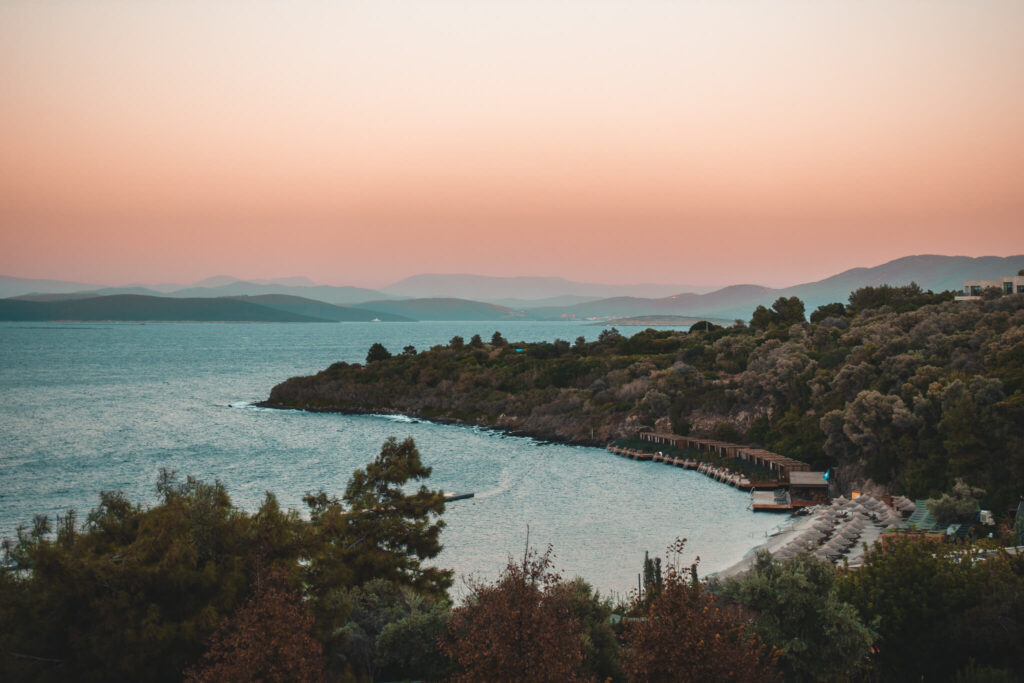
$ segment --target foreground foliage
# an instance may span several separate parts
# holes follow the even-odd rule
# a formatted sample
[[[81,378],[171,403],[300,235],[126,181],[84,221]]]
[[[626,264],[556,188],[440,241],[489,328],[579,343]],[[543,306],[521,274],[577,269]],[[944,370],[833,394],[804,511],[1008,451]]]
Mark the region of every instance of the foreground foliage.
[[[1024,568],[1020,557],[1011,557],[1001,552],[983,553],[978,549],[910,539],[893,542],[869,552],[861,568],[842,573],[837,583],[839,598],[855,607],[862,621],[878,633],[874,666],[888,680],[943,680],[953,672],[968,671],[977,664],[1013,677],[1024,673]]]
[[[696,568],[682,569],[675,563],[670,563],[662,579],[647,583],[649,587],[656,586],[656,590],[634,602],[633,618],[626,625],[623,667],[630,681],[653,681],[667,683],[677,681],[769,681],[775,679],[777,653],[763,643],[738,610],[717,602],[696,580]],[[681,540],[669,552],[682,553]]]
[[[527,552],[520,564],[510,560],[500,578],[493,584],[470,581],[470,594],[465,603],[453,611],[450,623],[450,633],[443,646],[445,653],[458,665],[458,672],[451,680],[470,682],[484,680],[498,675],[505,681],[581,681],[580,671],[584,656],[581,637],[581,624],[557,590],[561,577],[551,569],[551,549],[543,555]]]
[[[565,580],[554,570],[552,550],[510,562],[495,582],[469,581],[468,596],[454,609],[447,599],[449,573],[422,565],[438,548],[435,491],[396,494],[406,476],[426,475],[413,444],[388,441],[373,466],[354,475],[348,492],[374,490],[374,497],[346,496],[346,503],[315,493],[309,521],[280,508],[270,493],[255,514],[235,509],[222,486],[161,475],[159,504],[146,509],[108,492],[81,528],[69,513],[52,529],[43,518],[6,546],[5,567],[0,573],[0,681],[212,680],[331,681],[412,680],[754,681],[769,680],[1015,680],[1024,660],[1024,561],[999,551],[898,539],[868,552],[860,569],[843,570],[802,555],[784,564],[762,554],[748,574],[722,583],[696,581],[696,566],[681,569],[682,542],[670,547],[667,567],[657,558],[644,558],[644,592],[615,608],[581,579]]]
[[[429,476],[412,441],[390,440],[367,469],[354,472],[343,503],[321,492],[307,497],[312,519],[305,521],[294,511],[283,512],[270,492],[255,515],[235,508],[222,484],[206,484],[191,477],[180,483],[172,473],[163,472],[157,486],[159,504],[148,509],[128,501],[122,494],[106,492],[80,528],[73,512],[59,518],[54,531],[46,519],[37,517],[32,530],[20,530],[16,542],[4,542],[6,565],[0,579],[0,679],[45,681],[178,680],[189,666],[195,678],[246,677],[258,668],[261,679],[301,679],[325,669],[335,677],[373,674],[345,649],[354,634],[349,626],[359,591],[372,581],[439,601],[446,596],[452,574],[421,564],[439,554],[443,494],[423,488],[407,496],[402,486]],[[281,660],[294,657],[293,668],[281,668]]]
[[[863,673],[870,660],[871,648],[877,636],[862,622],[856,609],[838,598],[837,575],[833,566],[808,554],[802,554],[785,563],[775,561],[768,553],[760,552],[748,573],[725,582],[719,589],[720,595],[753,611],[756,615],[754,631],[769,645],[776,649],[783,678],[788,681],[847,681]]]

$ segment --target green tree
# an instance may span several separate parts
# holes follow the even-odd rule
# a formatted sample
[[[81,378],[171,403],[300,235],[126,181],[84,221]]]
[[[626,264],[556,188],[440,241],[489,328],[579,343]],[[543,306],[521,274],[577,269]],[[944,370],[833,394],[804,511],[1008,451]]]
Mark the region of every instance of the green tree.
[[[341,501],[322,492],[307,495],[304,499],[310,509],[313,535],[310,582],[326,594],[335,589],[362,585],[373,579],[383,579],[399,585],[407,585],[428,595],[444,597],[451,582],[451,571],[422,566],[423,561],[436,557],[442,549],[439,537],[445,523],[438,518],[444,511],[443,493],[422,485],[412,493],[406,493],[407,484],[428,478],[432,469],[423,465],[414,442],[410,437],[399,443],[393,436],[384,443],[378,456],[366,468],[354,471]]]
[[[855,677],[868,660],[875,635],[860,621],[855,607],[838,599],[835,569],[830,565],[804,553],[785,563],[774,561],[768,552],[759,552],[749,572],[725,582],[719,594],[756,612],[754,630],[765,642],[779,652],[779,664],[785,681],[845,681]]]
[[[377,342],[372,345],[367,353],[366,362],[368,364],[389,359],[392,355],[383,344]]]
[[[374,579],[362,585],[351,588],[347,594],[347,603],[350,607],[347,623],[344,628],[347,637],[343,646],[336,654],[344,659],[356,676],[388,680],[426,677],[427,669],[436,672],[431,678],[442,677],[450,668],[450,662],[439,652],[438,639],[444,633],[451,607],[446,599],[439,600],[420,594],[408,586],[402,586],[386,580]]]
[[[750,327],[759,330],[766,330],[777,322],[777,313],[771,311],[761,304],[754,309],[750,323]]]
[[[841,303],[835,301],[834,303],[824,304],[820,306],[810,315],[810,323],[818,323],[827,318],[832,317],[843,317],[846,312],[845,306]]]
[[[446,601],[431,601],[420,598],[419,602],[410,602],[408,613],[384,626],[376,640],[376,663],[381,677],[390,680],[412,680],[416,679],[437,680],[446,679],[453,671],[453,665],[450,659],[441,652],[440,643],[447,632],[452,606]]]
[[[890,542],[869,552],[860,568],[841,574],[838,583],[838,596],[858,609],[861,619],[878,633],[875,657],[877,671],[882,680],[943,680],[975,659],[978,664],[1013,670],[1024,660],[1024,581],[1008,556],[1001,555],[982,560],[977,551],[922,540],[908,539]]]
[[[776,323],[786,327],[798,323],[806,322],[805,317],[805,307],[803,302],[797,297],[793,296],[788,298],[780,297],[773,303],[772,308],[777,316]]]
[[[553,601],[570,614],[574,621],[579,625],[583,658],[581,666],[581,677],[598,681],[621,680],[622,676],[621,666],[619,662],[619,646],[617,636],[610,623],[610,618],[613,608],[610,600],[604,599],[583,579],[578,577],[569,581],[562,581],[554,585],[551,592]]]
[[[8,611],[0,628],[0,678],[7,680],[179,680],[183,669],[202,654],[206,642],[224,617],[233,613],[247,596],[258,566],[259,545],[249,517],[234,508],[222,484],[207,485],[191,477],[179,483],[171,472],[163,471],[158,482],[159,506],[146,510],[131,503],[120,493],[105,492],[82,532],[75,532],[71,514],[58,523],[59,535],[53,539],[45,519],[38,519],[31,533],[20,532],[17,544],[7,546],[7,562],[18,569],[0,583],[0,602]]]
[[[937,498],[931,498],[926,501],[926,505],[929,511],[943,524],[972,522],[976,518],[979,508],[978,502],[984,495],[984,490],[970,486],[962,479],[957,479],[953,489]]]

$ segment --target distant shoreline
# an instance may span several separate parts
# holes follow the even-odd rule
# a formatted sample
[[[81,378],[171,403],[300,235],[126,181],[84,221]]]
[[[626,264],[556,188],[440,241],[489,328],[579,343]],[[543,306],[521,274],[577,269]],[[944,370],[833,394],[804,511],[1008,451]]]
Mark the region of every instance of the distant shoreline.
[[[647,316],[637,316],[590,322],[589,325],[606,326],[610,325],[621,326],[680,326],[691,327],[697,323],[708,322],[714,325],[731,325],[734,321],[717,318],[710,318],[686,316],[663,315]]]

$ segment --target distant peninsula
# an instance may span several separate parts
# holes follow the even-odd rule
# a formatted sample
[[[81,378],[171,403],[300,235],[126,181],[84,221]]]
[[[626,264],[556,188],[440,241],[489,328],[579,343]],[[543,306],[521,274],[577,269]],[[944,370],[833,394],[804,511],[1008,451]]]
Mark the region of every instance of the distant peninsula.
[[[590,322],[591,325],[611,326],[622,326],[657,327],[661,326],[686,327],[697,325],[706,322],[712,325],[721,326],[733,324],[732,320],[686,316],[668,315],[643,315]]]
[[[195,298],[175,298],[126,294],[105,296],[88,296],[57,300],[0,299],[0,321],[50,321],[179,322],[284,322],[399,321],[408,321],[412,319],[397,314],[350,307],[337,306],[318,301],[283,295],[269,295],[246,297]]]

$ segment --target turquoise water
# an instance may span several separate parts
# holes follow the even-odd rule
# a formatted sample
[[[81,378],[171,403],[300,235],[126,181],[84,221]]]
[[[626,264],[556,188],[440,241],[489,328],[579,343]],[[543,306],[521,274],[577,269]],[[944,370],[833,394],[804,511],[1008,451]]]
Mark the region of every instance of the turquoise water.
[[[602,328],[576,323],[548,322],[482,323],[423,322],[419,323],[259,324],[79,324],[0,323],[0,536],[10,536],[36,514],[55,515],[71,507],[83,513],[96,504],[99,491],[121,489],[137,502],[152,503],[157,472],[162,467],[225,483],[235,503],[253,509],[268,489],[285,505],[299,509],[304,492],[321,489],[340,495],[351,472],[371,459],[387,436],[413,436],[426,463],[434,468],[429,485],[453,492],[476,492],[476,499],[451,503],[445,515],[444,552],[435,562],[463,574],[494,577],[510,554],[521,554],[528,524],[531,545],[553,544],[558,564],[566,575],[581,575],[603,590],[624,593],[634,586],[645,549],[660,555],[677,536],[689,538],[687,563],[699,554],[704,573],[731,565],[780,523],[780,518],[748,512],[748,496],[695,473],[658,464],[630,462],[599,449],[547,444],[475,428],[440,425],[387,416],[350,416],[257,409],[250,404],[265,399],[273,385],[291,376],[313,373],[336,361],[361,362],[371,344],[379,340],[395,353],[408,343],[422,349],[459,335],[489,338],[496,328],[513,341],[596,338]]]

